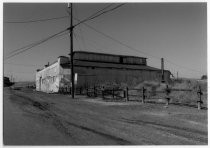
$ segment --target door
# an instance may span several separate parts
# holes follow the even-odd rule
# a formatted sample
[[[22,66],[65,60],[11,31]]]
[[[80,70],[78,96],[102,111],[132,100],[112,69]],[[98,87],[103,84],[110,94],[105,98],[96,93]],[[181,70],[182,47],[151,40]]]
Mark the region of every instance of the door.
[[[39,91],[41,91],[41,85],[42,77],[40,77],[39,80]]]

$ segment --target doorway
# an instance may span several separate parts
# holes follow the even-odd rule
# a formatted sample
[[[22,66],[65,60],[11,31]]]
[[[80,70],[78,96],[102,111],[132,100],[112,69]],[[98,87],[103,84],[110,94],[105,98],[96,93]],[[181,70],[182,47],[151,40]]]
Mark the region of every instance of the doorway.
[[[39,91],[41,91],[41,85],[42,77],[39,77]]]

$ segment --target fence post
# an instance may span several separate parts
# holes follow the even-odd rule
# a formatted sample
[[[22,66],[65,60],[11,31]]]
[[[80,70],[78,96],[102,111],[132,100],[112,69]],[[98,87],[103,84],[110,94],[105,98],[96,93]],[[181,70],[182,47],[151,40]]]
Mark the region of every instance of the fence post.
[[[199,98],[199,100],[197,102],[198,110],[202,109],[201,108],[201,104],[203,103],[201,99],[201,97],[203,94],[200,86],[199,85],[199,89],[197,93]]]
[[[125,99],[126,97],[126,90],[123,90],[123,94],[124,93],[123,95]]]
[[[102,90],[102,97],[104,100],[104,90]]]
[[[94,97],[96,97],[96,91],[95,93],[96,89],[95,91],[95,85],[94,85],[93,89],[94,93],[93,91]]]
[[[88,97],[88,88],[86,88],[86,94]]]
[[[114,98],[114,87],[112,91],[113,95],[112,93],[113,96],[113,100]]]
[[[70,94],[72,94],[72,87],[69,88]]]
[[[170,99],[169,95],[171,90],[170,89],[167,84],[166,87],[166,107],[168,107]]]
[[[145,103],[145,90],[146,90],[143,86],[142,91],[142,103]]]
[[[129,95],[128,91],[129,91],[128,87],[126,87],[126,100],[129,101]]]

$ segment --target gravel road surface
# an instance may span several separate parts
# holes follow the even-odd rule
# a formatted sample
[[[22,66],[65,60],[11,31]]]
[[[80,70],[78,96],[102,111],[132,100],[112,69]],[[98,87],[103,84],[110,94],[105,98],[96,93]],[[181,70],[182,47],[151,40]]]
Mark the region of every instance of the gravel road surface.
[[[15,90],[8,88],[4,88],[3,109],[4,113],[3,130],[3,140],[5,145],[208,145],[207,118],[207,110],[197,110],[196,108],[174,105],[170,105],[169,108],[165,108],[163,104],[154,104],[150,103],[142,104],[139,102],[131,102],[117,103],[103,102],[100,98],[93,99],[82,96],[78,96],[74,99],[67,95],[53,94],[48,94],[34,91],[29,89]]]

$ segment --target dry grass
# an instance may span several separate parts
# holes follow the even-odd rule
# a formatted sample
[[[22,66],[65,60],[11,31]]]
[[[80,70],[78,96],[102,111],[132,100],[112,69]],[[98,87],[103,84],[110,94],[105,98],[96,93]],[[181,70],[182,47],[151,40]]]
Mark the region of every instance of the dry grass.
[[[202,91],[204,95],[202,95],[202,101],[203,101],[205,106],[207,106],[207,81],[196,80],[190,79],[181,79],[179,80],[173,80],[171,84],[169,84],[169,88],[182,89],[189,89],[193,91],[172,91],[170,94],[171,102],[175,103],[190,104],[190,105],[195,104],[197,103],[198,99],[197,91],[200,85]],[[134,88],[139,89],[140,89],[143,87],[145,87],[150,93],[146,94],[148,95],[148,98],[158,98],[160,99],[165,97],[165,94],[163,93],[156,93],[156,91],[164,91],[166,87],[166,84],[162,84],[157,82],[151,81],[144,81],[144,82],[139,84]]]

